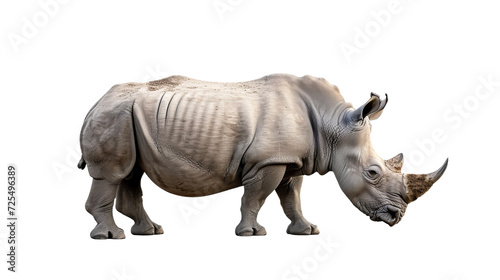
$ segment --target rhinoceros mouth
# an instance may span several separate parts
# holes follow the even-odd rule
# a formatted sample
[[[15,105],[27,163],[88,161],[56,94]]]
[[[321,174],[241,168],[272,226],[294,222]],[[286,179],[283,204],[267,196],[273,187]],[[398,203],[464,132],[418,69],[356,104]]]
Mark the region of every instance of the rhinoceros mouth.
[[[376,221],[382,221],[392,227],[393,226],[399,222],[404,214],[404,213],[400,208],[393,205],[385,205],[381,207],[374,211],[369,214],[371,220]]]

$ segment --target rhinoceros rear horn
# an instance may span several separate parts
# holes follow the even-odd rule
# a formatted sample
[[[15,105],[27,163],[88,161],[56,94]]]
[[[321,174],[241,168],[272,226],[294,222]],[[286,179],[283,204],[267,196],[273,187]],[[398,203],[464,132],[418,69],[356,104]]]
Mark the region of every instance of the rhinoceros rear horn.
[[[401,173],[402,165],[403,167],[404,158],[402,153],[399,154],[388,160],[385,160],[385,164],[388,168],[394,172]]]
[[[370,120],[374,120],[378,118],[381,114],[388,101],[388,97],[385,93],[386,98],[382,101],[377,94],[371,93],[370,99],[363,105],[357,109],[351,112],[351,119],[355,121],[359,121],[364,119],[365,117],[369,117]]]
[[[432,173],[428,174],[423,174],[419,175],[415,174],[404,174],[403,181],[407,191],[407,195],[410,201],[410,202],[414,201],[419,197],[429,190],[434,183],[443,175],[447,167],[448,163],[448,158],[441,168]]]

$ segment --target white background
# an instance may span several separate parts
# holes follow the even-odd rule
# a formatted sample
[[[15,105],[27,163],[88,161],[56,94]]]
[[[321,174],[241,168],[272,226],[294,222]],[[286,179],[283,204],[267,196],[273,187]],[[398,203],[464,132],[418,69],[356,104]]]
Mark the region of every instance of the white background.
[[[18,274],[7,272],[7,263],[0,264],[2,279],[137,279],[398,279],[499,279],[500,250],[498,160],[498,106],[500,99],[500,73],[499,6],[493,1],[240,1],[66,1],[43,7],[49,0],[4,2],[0,6],[1,60],[0,159],[2,190],[0,194],[2,212],[6,207],[6,166],[14,162],[19,170],[19,229]],[[390,101],[381,118],[373,122],[372,142],[379,155],[386,159],[403,151],[407,164],[403,171],[432,172],[449,157],[449,167],[444,176],[426,195],[410,205],[402,222],[393,227],[371,221],[354,207],[340,190],[333,174],[305,178],[302,195],[304,215],[321,229],[320,236],[290,236],[285,233],[288,222],[274,193],[269,197],[259,216],[259,222],[267,228],[267,237],[242,238],[235,236],[234,229],[239,221],[240,188],[202,199],[183,198],[162,191],[145,178],[143,184],[145,206],[151,218],[165,228],[164,235],[144,237],[130,235],[131,220],[115,213],[116,222],[126,231],[126,240],[96,241],[88,237],[96,222],[83,208],[92,181],[87,172],[75,168],[80,155],[78,140],[81,126],[88,109],[113,85],[124,82],[153,80],[176,74],[212,81],[245,81],[276,72],[323,77],[339,87],[345,99],[358,106],[368,100],[370,92],[389,93]],[[0,252],[6,259],[8,234],[6,226],[0,226]],[[355,53],[345,54],[342,49],[347,45],[357,49]],[[494,83],[487,89],[481,81],[489,79]],[[223,9],[225,3],[230,9],[216,11],[214,3]]]

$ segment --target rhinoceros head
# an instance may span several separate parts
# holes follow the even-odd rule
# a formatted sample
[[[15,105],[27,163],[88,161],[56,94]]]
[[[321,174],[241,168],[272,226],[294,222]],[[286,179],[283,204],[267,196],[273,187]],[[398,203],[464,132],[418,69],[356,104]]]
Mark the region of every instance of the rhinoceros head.
[[[399,154],[391,159],[384,160],[377,155],[372,146],[370,139],[371,125],[370,120],[375,120],[380,116],[388,100],[387,95],[383,101],[373,92],[368,102],[356,109],[348,109],[342,118],[343,132],[334,156],[334,171],[342,190],[358,209],[375,221],[382,221],[392,226],[399,222],[404,215],[407,205],[425,193],[443,174],[447,166],[448,159],[442,167],[433,173],[420,175],[400,173],[403,165],[403,155]]]

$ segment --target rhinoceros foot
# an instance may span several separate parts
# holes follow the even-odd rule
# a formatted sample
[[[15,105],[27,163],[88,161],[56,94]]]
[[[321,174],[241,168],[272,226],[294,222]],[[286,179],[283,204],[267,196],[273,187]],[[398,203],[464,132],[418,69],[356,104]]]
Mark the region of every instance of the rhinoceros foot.
[[[254,225],[250,226],[246,226],[240,223],[241,224],[237,226],[236,231],[236,235],[241,236],[263,236],[267,234],[266,230],[264,227],[257,223]]]
[[[92,230],[91,234],[90,234],[93,239],[124,239],[125,237],[124,231],[120,228],[115,225],[108,225],[104,223],[100,223]]]
[[[317,226],[313,224],[311,224],[307,222],[295,222],[297,223],[292,223],[288,226],[287,231],[288,234],[299,235],[316,235],[320,233],[320,232]]]
[[[134,224],[131,229],[131,233],[135,235],[146,235],[163,234],[164,232],[162,226],[157,224],[153,222],[148,222],[147,221],[143,222]]]

